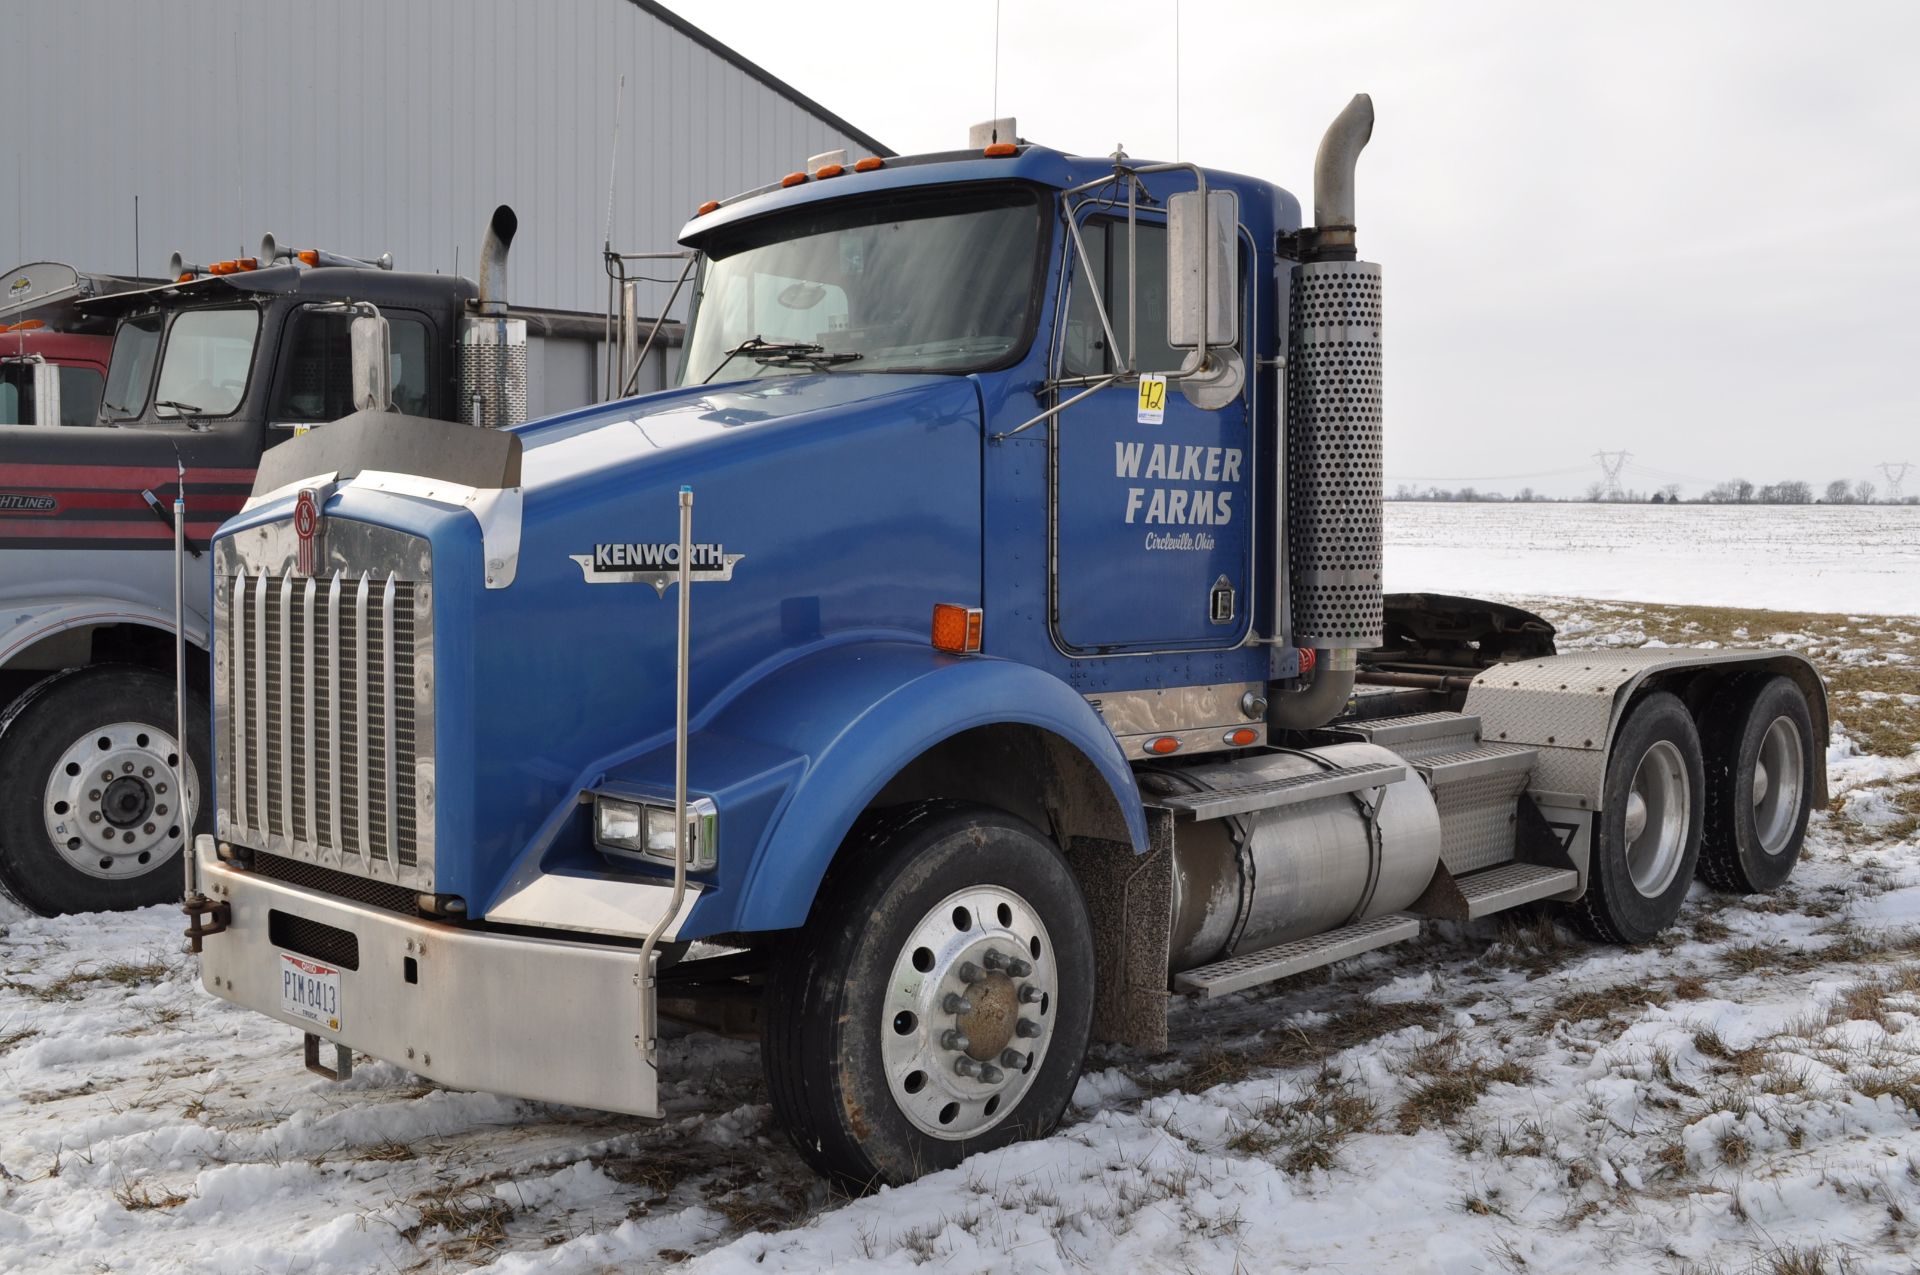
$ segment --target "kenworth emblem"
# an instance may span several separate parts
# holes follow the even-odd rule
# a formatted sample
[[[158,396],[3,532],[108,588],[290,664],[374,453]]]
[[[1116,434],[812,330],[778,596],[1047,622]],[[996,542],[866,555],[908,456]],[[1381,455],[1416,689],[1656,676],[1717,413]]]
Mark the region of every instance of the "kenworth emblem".
[[[680,552],[679,542],[655,543],[602,543],[596,545],[592,554],[568,555],[581,567],[585,581],[590,584],[649,584],[663,597],[666,588],[677,581]],[[694,543],[690,550],[690,580],[695,581],[731,581],[733,566],[747,555],[727,554],[720,543]]]
[[[324,517],[321,512],[315,489],[303,487],[298,494],[293,517],[294,528],[298,538],[297,569],[300,574],[311,577],[316,574],[316,565],[324,548]]]

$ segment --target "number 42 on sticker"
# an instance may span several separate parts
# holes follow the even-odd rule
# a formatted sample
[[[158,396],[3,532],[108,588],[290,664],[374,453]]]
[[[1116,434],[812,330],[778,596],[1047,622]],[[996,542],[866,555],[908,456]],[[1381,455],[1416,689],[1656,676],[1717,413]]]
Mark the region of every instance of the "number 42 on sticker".
[[[1138,382],[1138,400],[1137,423],[1158,425],[1163,423],[1168,379],[1163,375],[1143,374]]]

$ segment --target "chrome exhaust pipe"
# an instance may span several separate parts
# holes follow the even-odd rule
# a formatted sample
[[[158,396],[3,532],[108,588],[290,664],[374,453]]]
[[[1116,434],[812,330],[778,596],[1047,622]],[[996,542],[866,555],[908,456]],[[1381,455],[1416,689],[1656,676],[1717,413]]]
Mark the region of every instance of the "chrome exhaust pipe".
[[[504,316],[507,311],[507,259],[511,243],[517,231],[517,217],[512,208],[504,204],[497,207],[490,218],[481,249],[477,285],[478,293],[477,308],[480,314]]]
[[[1371,138],[1375,115],[1369,94],[1357,94],[1327,129],[1316,156],[1314,175],[1314,225],[1308,261],[1354,261],[1355,257],[1355,170],[1361,152]]]

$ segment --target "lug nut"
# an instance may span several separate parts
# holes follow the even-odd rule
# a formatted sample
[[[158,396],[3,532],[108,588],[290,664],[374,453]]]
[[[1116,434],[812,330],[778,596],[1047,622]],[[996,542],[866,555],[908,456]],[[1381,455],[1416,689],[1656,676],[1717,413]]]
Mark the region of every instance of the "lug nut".
[[[1015,958],[1007,963],[1007,971],[1010,976],[1016,978],[1023,978],[1032,973],[1033,966],[1024,959]]]
[[[142,776],[146,778],[152,778],[154,774],[154,768],[150,766],[142,768]]]
[[[979,1075],[982,1066],[970,1057],[963,1054],[955,1060],[953,1066],[956,1074],[967,1077]]]
[[[978,1070],[978,1078],[986,1084],[999,1084],[1004,1078],[1004,1074],[1001,1069],[989,1063],[990,1064],[981,1064]]]
[[[168,813],[168,809],[166,805],[163,804],[156,807],[156,813],[160,815],[164,816]]]
[[[146,834],[151,835],[156,831],[156,825],[150,822],[145,824],[143,830]]]
[[[964,1053],[970,1049],[971,1043],[968,1037],[963,1033],[955,1029],[947,1029],[941,1037],[941,1046],[950,1051]]]
[[[101,821],[102,817],[101,812],[96,810],[89,813],[89,821],[93,823],[97,823]]]
[[[999,1061],[1010,1070],[1023,1070],[1030,1056],[1012,1048],[1004,1049]]]
[[[88,793],[88,799],[91,801],[98,801],[101,796],[101,790],[97,789],[90,789]]]
[[[1041,1035],[1042,1029],[1038,1023],[1031,1020],[1021,1019],[1016,1022],[1015,1031],[1016,1035],[1022,1038],[1032,1039]]]
[[[1036,987],[1030,984],[1023,984],[1019,992],[1019,999],[1022,1003],[1031,1004],[1037,1003],[1042,999],[1043,993]]]
[[[133,772],[134,766],[132,762],[128,761],[123,763],[122,768],[123,773],[130,774]]]
[[[998,970],[1002,968],[1006,959],[998,950],[990,949],[983,955],[982,962],[988,970]]]
[[[158,794],[164,795],[168,790],[166,783],[162,782],[155,785],[155,789]]]
[[[944,997],[943,1004],[944,1012],[957,1015],[971,1013],[974,1007],[971,1001],[966,997],[958,993],[950,992]]]
[[[106,783],[111,783],[115,777],[113,772],[110,769],[102,772],[102,781]]]
[[[965,962],[957,969],[957,975],[963,983],[972,984],[980,981],[983,975],[978,966],[971,962]]]

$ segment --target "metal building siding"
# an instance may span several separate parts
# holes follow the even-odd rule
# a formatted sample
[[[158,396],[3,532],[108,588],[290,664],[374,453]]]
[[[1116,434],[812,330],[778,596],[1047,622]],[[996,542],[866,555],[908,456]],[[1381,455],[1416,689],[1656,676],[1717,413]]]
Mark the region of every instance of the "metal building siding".
[[[473,275],[482,228],[495,203],[511,203],[521,219],[508,277],[511,299],[521,304],[598,312],[607,292],[600,259],[618,78],[626,73],[613,225],[614,246],[630,250],[666,249],[698,203],[762,184],[800,166],[808,154],[840,147],[864,155],[867,144],[631,0],[143,0],[67,0],[9,5],[4,29],[8,126],[0,147],[0,259],[63,259],[83,268],[160,275],[175,248],[197,262],[253,253],[264,230],[288,244],[370,256],[389,250],[402,268]],[[133,261],[134,194],[140,195],[140,261]]]

